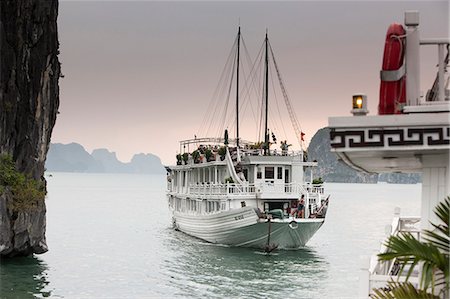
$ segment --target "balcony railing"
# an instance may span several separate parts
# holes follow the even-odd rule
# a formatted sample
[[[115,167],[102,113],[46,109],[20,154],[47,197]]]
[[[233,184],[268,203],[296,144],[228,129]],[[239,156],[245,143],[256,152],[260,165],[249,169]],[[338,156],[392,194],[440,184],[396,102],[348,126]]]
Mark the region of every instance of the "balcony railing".
[[[225,184],[192,184],[188,187],[187,194],[193,195],[201,197],[206,196],[255,196],[258,194],[265,194],[263,193],[275,194],[294,195],[299,196],[300,194],[313,193],[323,194],[323,187],[313,187],[305,188],[305,186],[295,183],[278,184],[276,183],[249,184],[243,185],[231,183]]]
[[[360,280],[361,285],[360,296],[366,298],[373,288],[378,288],[385,287],[390,280],[398,281],[405,281],[406,275],[409,269],[404,269],[400,273],[400,265],[395,259],[390,261],[379,261],[377,255],[371,256],[371,258],[368,270],[366,265],[362,265],[361,269],[362,269]],[[387,235],[381,246],[379,253],[384,253],[388,251],[388,249],[385,245],[390,236],[396,236],[400,233],[405,232],[410,232],[415,238],[420,238],[420,217],[400,217],[400,209],[397,208],[395,212],[392,224],[386,227],[386,233]],[[408,281],[417,285],[418,281],[418,272],[414,271]]]

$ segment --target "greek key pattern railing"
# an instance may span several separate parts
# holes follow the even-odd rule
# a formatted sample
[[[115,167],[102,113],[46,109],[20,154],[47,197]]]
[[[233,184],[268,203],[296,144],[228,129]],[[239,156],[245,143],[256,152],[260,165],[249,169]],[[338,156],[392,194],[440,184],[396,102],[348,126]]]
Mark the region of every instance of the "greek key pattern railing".
[[[380,128],[353,130],[330,130],[330,137],[331,145],[332,149],[350,148],[379,147],[393,147],[414,146],[441,147],[450,144],[450,126],[445,127],[411,128],[379,129]]]

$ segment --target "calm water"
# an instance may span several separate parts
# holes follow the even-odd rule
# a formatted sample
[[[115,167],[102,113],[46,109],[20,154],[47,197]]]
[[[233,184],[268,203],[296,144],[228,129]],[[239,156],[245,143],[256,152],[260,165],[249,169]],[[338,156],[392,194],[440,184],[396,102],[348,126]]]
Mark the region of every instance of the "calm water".
[[[218,298],[231,297],[254,298],[353,298],[357,297],[360,256],[368,255],[377,251],[384,234],[385,225],[390,224],[395,206],[402,207],[402,215],[419,215],[421,185],[404,185],[326,184],[327,191],[333,195],[325,224],[302,251],[279,251],[269,257],[254,249],[231,248],[207,244],[171,229],[171,218],[166,204],[164,176],[53,173],[53,177],[48,177],[47,220],[47,239],[50,252],[35,257],[14,259],[2,262],[0,272],[1,298],[25,298],[40,297],[67,298],[128,298],[161,297]]]

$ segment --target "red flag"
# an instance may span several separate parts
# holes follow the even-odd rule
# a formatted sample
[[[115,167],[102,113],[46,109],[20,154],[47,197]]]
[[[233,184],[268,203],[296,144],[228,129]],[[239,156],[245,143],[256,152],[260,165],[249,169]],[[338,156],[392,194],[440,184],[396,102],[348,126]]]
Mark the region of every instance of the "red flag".
[[[304,140],[305,132],[304,134],[301,130],[301,141],[306,141]]]

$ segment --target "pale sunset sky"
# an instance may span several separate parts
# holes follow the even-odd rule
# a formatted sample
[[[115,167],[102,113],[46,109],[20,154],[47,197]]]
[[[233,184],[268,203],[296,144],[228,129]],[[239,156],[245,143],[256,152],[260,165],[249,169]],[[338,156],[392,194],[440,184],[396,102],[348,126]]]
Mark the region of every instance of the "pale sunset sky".
[[[89,152],[96,148],[106,148],[117,153],[119,159],[126,162],[136,153],[151,153],[159,156],[164,164],[174,164],[179,140],[193,138],[198,132],[236,35],[239,22],[250,56],[255,57],[262,43],[266,29],[294,109],[308,142],[317,130],[327,125],[329,116],[349,115],[352,94],[358,92],[367,93],[370,114],[377,114],[380,69],[387,26],[394,22],[403,24],[404,12],[408,10],[420,10],[421,38],[449,36],[449,1],[358,1],[229,2],[207,1],[197,2],[109,1],[60,1],[58,23],[63,77],[60,81],[60,111],[52,137],[52,143],[80,142]],[[430,88],[436,74],[437,50],[431,47],[422,49],[422,91]],[[290,143],[296,142],[287,114],[284,123]],[[251,129],[245,127],[242,134]]]

